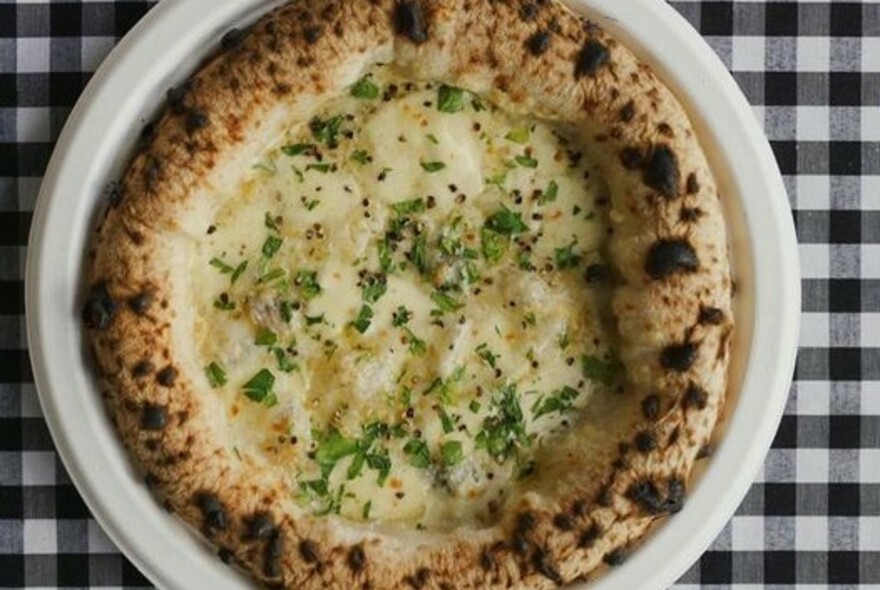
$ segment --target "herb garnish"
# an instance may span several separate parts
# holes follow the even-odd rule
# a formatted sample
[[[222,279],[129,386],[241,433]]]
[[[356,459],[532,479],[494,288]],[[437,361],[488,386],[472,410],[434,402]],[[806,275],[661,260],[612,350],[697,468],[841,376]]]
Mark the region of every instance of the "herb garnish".
[[[371,158],[366,150],[356,150],[352,153],[351,158],[357,162],[362,165],[368,164],[371,160]]]
[[[465,305],[446,293],[439,291],[434,291],[429,298],[437,305],[441,312],[453,312],[460,309]]]
[[[315,155],[317,148],[316,144],[308,143],[299,143],[295,144],[282,146],[281,150],[286,156],[295,157],[301,155],[308,155],[310,156]]]
[[[555,261],[557,266],[560,270],[564,270],[577,267],[583,261],[583,257],[581,255],[574,252],[574,247],[577,243],[575,239],[571,244],[562,248],[555,248]]]
[[[464,90],[459,88],[444,84],[440,86],[438,93],[438,110],[445,113],[455,113],[464,110]]]
[[[315,298],[322,292],[322,288],[317,281],[317,271],[300,270],[297,274],[294,280],[294,284],[298,287],[302,296],[307,300]]]
[[[326,120],[315,117],[309,122],[309,127],[316,140],[327,145],[328,147],[333,148],[338,147],[338,135],[340,131],[343,120],[343,116],[339,115]]]
[[[420,162],[421,166],[426,172],[430,173],[434,173],[442,170],[446,168],[445,163],[438,161],[433,161],[429,162]]]
[[[255,339],[255,345],[262,346],[274,346],[277,341],[277,336],[271,329],[264,327],[260,327],[257,332]]]
[[[212,362],[205,367],[205,373],[212,388],[218,388],[224,386],[227,382],[227,376],[225,371],[217,362]]]
[[[403,452],[409,457],[409,461],[412,466],[423,469],[428,468],[431,464],[430,452],[426,443],[422,440],[413,438],[406,443],[403,448]]]
[[[461,442],[457,441],[448,441],[443,443],[440,449],[440,452],[443,465],[447,467],[452,467],[457,465],[463,461],[464,455]]]
[[[579,396],[580,392],[572,387],[566,386],[555,391],[548,396],[539,398],[531,408],[534,419],[556,412],[562,414],[572,410],[574,400]]]
[[[502,205],[501,209],[490,216],[485,223],[485,227],[497,233],[505,235],[510,235],[522,233],[528,231],[528,226],[523,222],[521,213],[514,212]]]
[[[373,100],[379,97],[380,91],[379,87],[371,80],[371,75],[367,74],[355,83],[352,87],[350,92],[353,97],[369,100]]]
[[[502,463],[516,454],[519,447],[528,445],[530,441],[526,433],[524,418],[516,390],[516,386],[511,384],[502,387],[500,395],[493,398],[491,404],[492,413],[483,420],[483,428],[477,435],[475,439],[477,447],[484,449],[497,461]]]
[[[364,334],[369,328],[372,322],[374,315],[372,308],[368,305],[363,305],[360,310],[356,319],[349,324],[356,329],[359,333]]]
[[[519,144],[525,144],[529,142],[530,136],[530,132],[528,127],[519,127],[511,130],[505,137],[506,139]]]
[[[538,200],[538,204],[541,206],[554,202],[557,200],[559,189],[559,185],[555,180],[551,180],[547,187],[541,194]]]
[[[426,203],[424,198],[417,198],[392,204],[392,208],[399,216],[403,216],[418,213],[423,213],[426,209]]]
[[[481,343],[475,350],[479,357],[485,361],[492,369],[496,368],[496,362],[499,357],[490,350],[487,343]]]
[[[280,249],[283,243],[283,239],[276,236],[270,235],[266,239],[262,246],[261,251],[264,258],[268,260],[272,258]]]
[[[623,366],[619,358],[613,353],[606,354],[605,360],[593,355],[583,355],[581,360],[582,364],[582,372],[585,378],[598,382],[607,387],[612,386],[616,378],[623,369]]]
[[[534,169],[538,167],[538,161],[531,157],[523,155],[518,155],[513,159],[522,167],[527,168]]]
[[[274,375],[268,369],[261,369],[247,382],[242,386],[242,390],[248,398],[254,401],[271,407],[277,403],[277,399],[272,391],[275,381]]]

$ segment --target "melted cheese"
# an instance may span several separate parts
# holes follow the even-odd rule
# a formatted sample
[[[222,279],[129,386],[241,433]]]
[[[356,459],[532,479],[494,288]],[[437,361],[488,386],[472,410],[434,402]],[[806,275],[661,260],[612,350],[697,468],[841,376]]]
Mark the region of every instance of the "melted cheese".
[[[580,155],[566,130],[538,120],[516,119],[468,93],[426,84],[406,84],[380,66],[365,79],[379,90],[378,98],[343,96],[327,104],[310,124],[292,127],[281,144],[269,147],[242,184],[217,197],[218,207],[192,264],[192,296],[199,315],[194,330],[206,371],[205,387],[213,386],[225,405],[230,442],[243,461],[262,461],[287,475],[291,493],[312,511],[406,527],[441,529],[490,521],[507,498],[528,484],[532,458],[555,437],[579,429],[579,415],[598,389],[609,387],[615,364],[603,314],[608,291],[585,280],[587,266],[600,264],[605,230],[602,181]]]

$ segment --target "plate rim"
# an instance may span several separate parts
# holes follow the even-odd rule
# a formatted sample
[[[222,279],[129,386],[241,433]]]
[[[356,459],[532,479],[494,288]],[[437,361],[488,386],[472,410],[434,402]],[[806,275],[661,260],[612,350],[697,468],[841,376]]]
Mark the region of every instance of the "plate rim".
[[[127,130],[150,114],[150,99],[188,65],[219,39],[220,33],[242,17],[278,3],[261,0],[232,0],[219,4],[214,0],[161,1],[124,37],[98,69],[68,118],[46,171],[34,213],[28,245],[25,279],[25,309],[28,343],[36,388],[57,451],[92,514],[114,543],[157,587],[174,590],[209,584],[210,588],[249,588],[246,577],[229,575],[231,570],[207,551],[194,551],[206,544],[197,539],[179,539],[185,528],[176,518],[167,516],[126,466],[118,463],[120,453],[127,456],[109,422],[110,430],[89,432],[74,425],[75,399],[86,400],[82,416],[94,426],[104,404],[93,388],[86,387],[88,370],[72,351],[62,363],[74,372],[74,396],[61,396],[72,384],[58,365],[60,345],[71,342],[71,323],[61,316],[77,316],[75,306],[58,309],[59,298],[68,303],[79,300],[67,283],[52,276],[62,260],[77,266],[77,247],[88,227],[64,226],[69,219],[90,220],[83,210],[94,210],[111,165],[83,162],[84,154],[97,155],[110,149],[114,133],[117,147],[129,131],[98,128],[101,106],[120,104],[109,120],[127,119]],[[734,185],[748,184],[753,190],[741,195],[750,249],[763,252],[754,262],[755,320],[741,394],[754,406],[744,406],[741,398],[728,421],[727,432],[704,476],[690,495],[685,510],[653,532],[627,564],[590,584],[590,589],[636,588],[643,590],[668,587],[707,548],[741,502],[772,442],[786,403],[796,355],[800,312],[800,279],[797,242],[785,188],[772,151],[746,100],[719,58],[685,19],[666,3],[653,0],[566,0],[571,7],[589,12],[601,25],[647,53],[663,79],[709,122],[708,135],[722,133],[740,153],[721,148],[727,172],[751,170],[751,177],[734,177]],[[98,458],[101,451],[112,454],[112,470],[92,465],[86,458]],[[738,447],[728,442],[740,432],[751,433],[748,444]],[[131,523],[137,517],[150,526],[148,540]],[[131,87],[144,91],[123,100],[120,95]],[[763,404],[752,403],[752,392],[760,391]],[[65,230],[70,238],[66,244],[57,244]],[[76,151],[82,146],[95,146],[95,151]],[[127,489],[122,496],[111,483]],[[167,540],[155,531],[178,537]],[[664,55],[658,59],[660,42]]]

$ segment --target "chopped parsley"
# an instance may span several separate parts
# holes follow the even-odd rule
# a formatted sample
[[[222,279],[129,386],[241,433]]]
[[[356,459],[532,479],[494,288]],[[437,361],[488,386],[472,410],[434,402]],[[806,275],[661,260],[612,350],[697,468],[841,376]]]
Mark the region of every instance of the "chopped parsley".
[[[437,410],[441,420],[441,425],[444,433],[447,434],[454,432],[455,427],[452,419],[449,415],[442,407]]]
[[[272,258],[280,249],[283,243],[283,239],[276,236],[270,235],[263,244],[261,250],[263,257],[268,260]]]
[[[496,368],[496,362],[499,357],[490,350],[487,343],[481,343],[475,350],[479,357],[485,361],[492,369]]]
[[[364,334],[369,328],[372,322],[374,315],[372,308],[367,305],[363,305],[360,309],[357,318],[349,324],[356,329],[359,333]]]
[[[350,92],[351,96],[362,99],[373,100],[379,97],[380,91],[379,87],[371,80],[371,76],[368,74],[356,82],[352,87]]]
[[[425,274],[428,270],[427,257],[427,239],[424,234],[420,234],[414,241],[411,251],[407,254],[407,258],[413,263],[421,274]]]
[[[343,117],[339,115],[326,120],[315,117],[309,122],[309,127],[314,137],[318,142],[326,144],[329,148],[334,148],[338,146],[338,136],[340,132],[343,121]]]
[[[562,389],[555,391],[548,396],[539,398],[535,403],[531,409],[534,419],[556,412],[562,414],[572,410],[574,400],[579,396],[580,392],[572,387],[564,386]]]
[[[318,206],[320,205],[321,201],[318,199],[307,199],[306,197],[302,197],[301,201],[307,210],[310,211],[314,210]]]
[[[328,163],[320,163],[318,164],[311,164],[307,165],[305,170],[308,171],[313,170],[322,174],[326,174],[334,169],[336,166]]]
[[[429,141],[434,144],[437,145],[439,144],[439,140],[437,138],[434,134],[429,133],[426,136]]]
[[[530,136],[530,132],[528,127],[519,127],[511,130],[504,138],[508,140],[520,144],[525,144],[529,142]]]
[[[593,355],[583,355],[581,360],[582,368],[582,372],[585,378],[598,382],[607,387],[612,386],[619,373],[623,370],[623,366],[619,358],[614,353],[609,353],[602,359]]]
[[[362,165],[368,164],[371,160],[369,153],[365,150],[356,150],[351,154],[351,159],[357,162]]]
[[[557,337],[557,343],[561,350],[565,351],[569,346],[571,342],[569,334],[567,328]]]
[[[362,518],[365,520],[369,520],[372,506],[372,502],[373,501],[369,500],[364,503],[362,510]]]
[[[579,254],[575,253],[574,248],[576,244],[576,240],[567,246],[555,249],[555,260],[557,267],[561,270],[575,268],[580,265],[584,258]]]
[[[524,419],[515,385],[506,385],[501,390],[500,395],[493,398],[491,404],[491,413],[484,420],[482,426],[475,439],[477,448],[485,449],[488,454],[500,463],[517,454],[519,447],[528,445],[530,441],[526,432]]]
[[[421,213],[426,211],[426,203],[424,198],[417,198],[415,199],[399,202],[392,205],[392,209],[400,216],[410,215],[416,213]]]
[[[431,463],[431,459],[430,452],[426,443],[422,440],[413,438],[406,443],[403,448],[403,452],[408,456],[410,464],[415,467],[423,469],[430,467]]]
[[[370,275],[366,278],[364,286],[362,288],[362,298],[365,303],[370,304],[376,303],[387,291],[387,279],[385,275],[381,274],[377,275]]]
[[[457,441],[448,441],[443,443],[440,449],[440,453],[443,465],[447,467],[452,467],[457,465],[465,459],[461,442]]]
[[[387,236],[379,241],[377,245],[379,262],[381,270],[385,273],[391,273],[394,269],[394,265],[391,248],[388,237]]]
[[[292,157],[303,155],[308,155],[310,156],[315,154],[317,149],[317,145],[310,143],[299,143],[295,144],[282,146],[281,151],[286,155]]]
[[[485,259],[491,263],[497,263],[502,259],[507,250],[508,244],[508,239],[503,235],[493,230],[484,227],[481,231],[481,250]]]
[[[404,326],[403,329],[406,335],[407,342],[409,347],[409,352],[414,356],[424,356],[427,352],[427,343],[423,340],[417,337],[409,328]]]
[[[336,428],[330,428],[327,432],[318,437],[318,444],[314,458],[320,467],[323,480],[327,478],[340,460],[356,453],[359,449],[358,440],[344,437]]]
[[[275,405],[277,399],[272,391],[275,383],[275,377],[268,369],[262,369],[242,386],[242,390],[248,398],[256,402],[264,404],[268,406]]]
[[[285,351],[285,350],[279,347],[275,347],[273,350],[273,354],[275,355],[279,370],[283,372],[289,373],[299,369],[298,364],[294,363]]]
[[[300,270],[297,274],[294,280],[294,284],[298,287],[302,296],[307,300],[315,298],[322,292],[322,288],[317,281],[317,271]]]
[[[547,187],[541,194],[538,200],[538,204],[542,206],[556,201],[558,197],[559,187],[558,183],[554,180],[551,180]]]
[[[274,346],[277,342],[277,336],[271,329],[264,327],[260,327],[257,332],[255,339],[255,344],[259,346]]]
[[[397,310],[393,312],[392,319],[392,323],[394,327],[398,327],[405,326],[409,322],[412,317],[412,312],[402,305],[398,306]]]
[[[209,264],[214,267],[218,269],[222,274],[229,274],[233,273],[235,269],[230,265],[225,262],[219,258],[216,257],[211,259]]]
[[[439,291],[434,291],[429,298],[436,304],[441,312],[453,312],[460,309],[465,305],[446,293]]]
[[[514,212],[502,205],[502,209],[494,213],[486,220],[485,227],[497,233],[505,235],[512,235],[526,232],[528,229],[527,225],[523,222],[521,213]]]
[[[442,170],[446,168],[445,163],[438,161],[433,161],[429,162],[420,162],[421,166],[426,172],[430,173],[434,173]]]
[[[438,101],[437,106],[439,111],[446,113],[455,113],[464,110],[464,90],[462,89],[444,84],[439,88],[438,95]]]
[[[214,308],[224,311],[231,311],[236,309],[236,305],[234,301],[231,300],[228,294],[224,292],[220,294],[213,304]]]
[[[517,164],[525,168],[534,169],[538,167],[538,161],[530,156],[522,155],[517,155],[514,159]]]
[[[317,316],[312,316],[304,315],[304,319],[306,320],[306,325],[308,326],[319,325],[325,323],[325,315],[323,313]]]
[[[205,367],[205,373],[212,388],[218,388],[224,386],[227,382],[227,375],[224,369],[216,362],[212,362]]]

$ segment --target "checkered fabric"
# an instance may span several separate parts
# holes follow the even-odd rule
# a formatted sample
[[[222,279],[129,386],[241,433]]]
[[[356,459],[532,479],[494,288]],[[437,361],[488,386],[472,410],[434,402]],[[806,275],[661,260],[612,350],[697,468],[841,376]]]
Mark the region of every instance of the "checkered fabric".
[[[880,3],[802,0],[767,2],[753,1],[685,1],[672,3],[704,36],[735,76],[764,125],[785,178],[798,229],[803,266],[804,320],[796,378],[783,422],[761,473],[735,516],[708,551],[675,588],[880,588]],[[151,586],[105,537],[77,494],[58,459],[39,408],[27,356],[23,322],[23,272],[28,229],[40,179],[63,123],[91,73],[119,38],[152,6],[148,1],[98,1],[0,0],[0,587],[130,588]]]

